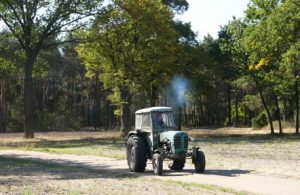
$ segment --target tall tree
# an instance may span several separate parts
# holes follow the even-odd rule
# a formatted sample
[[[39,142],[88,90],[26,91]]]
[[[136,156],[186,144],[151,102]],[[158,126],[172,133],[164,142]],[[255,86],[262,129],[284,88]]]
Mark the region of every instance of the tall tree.
[[[21,71],[18,71],[18,60],[20,60],[19,49],[21,49],[16,46],[16,41],[11,35],[11,33],[4,31],[0,33],[0,132],[6,130],[6,122],[7,114],[6,109],[7,105],[6,98],[6,81],[10,77],[14,77]]]
[[[7,0],[2,0],[0,3],[0,18],[4,23],[8,29],[18,41],[18,42],[24,53],[25,57],[23,64],[25,80],[24,81],[24,105],[25,115],[24,134],[25,138],[34,138],[34,130],[33,97],[33,71],[36,60],[41,50],[63,43],[63,40],[58,39],[54,42],[49,42],[47,41],[63,32],[72,31],[81,27],[82,25],[81,20],[94,14],[96,9],[99,8],[99,1],[91,0],[82,1],[78,0],[70,0],[66,1],[54,0],[31,0],[27,1]],[[72,28],[69,26],[73,25]]]
[[[153,105],[157,97],[159,88],[166,80],[170,78],[170,67],[174,58],[174,55],[177,38],[177,34],[173,28],[172,17],[173,16],[169,8],[158,1],[144,0],[137,0],[133,1],[129,0],[123,1],[115,0],[112,4],[108,6],[105,13],[97,17],[90,32],[85,35],[97,41],[86,44],[83,44],[78,50],[86,65],[89,71],[88,74],[93,75],[99,75],[106,88],[110,88],[112,92],[110,99],[119,109],[115,112],[121,116],[121,129],[124,135],[131,129],[130,108],[132,95],[138,91],[146,91],[150,98]]]
[[[252,63],[256,64],[249,67],[250,69],[256,71],[255,75],[265,82],[272,86],[270,94],[274,94],[274,96],[284,96],[289,89],[289,85],[292,92],[294,90],[294,99],[296,107],[296,132],[299,131],[299,109],[298,105],[299,99],[298,89],[299,75],[297,65],[299,65],[299,57],[297,60],[297,55],[294,55],[299,48],[300,30],[299,14],[300,12],[300,2],[295,0],[279,1],[272,0],[256,1],[253,0],[246,13],[246,20],[249,24],[244,37],[246,49],[250,56],[249,57]],[[278,113],[280,110],[278,104],[278,98],[274,97]],[[278,114],[279,123],[280,125],[280,112]]]

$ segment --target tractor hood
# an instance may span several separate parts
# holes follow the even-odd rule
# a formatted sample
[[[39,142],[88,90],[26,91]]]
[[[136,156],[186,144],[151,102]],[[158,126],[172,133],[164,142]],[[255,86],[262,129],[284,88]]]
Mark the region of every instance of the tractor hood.
[[[180,131],[165,131],[160,134],[160,142],[162,143],[168,141],[171,143],[171,147],[172,151],[174,154],[179,153],[184,153],[187,151],[188,145],[188,137],[187,133]]]

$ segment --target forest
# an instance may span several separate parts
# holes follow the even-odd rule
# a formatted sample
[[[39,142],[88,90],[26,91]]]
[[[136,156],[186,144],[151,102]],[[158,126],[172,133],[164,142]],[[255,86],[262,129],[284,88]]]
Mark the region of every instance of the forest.
[[[295,133],[299,135],[299,94],[300,72],[300,0],[250,0],[242,18],[234,18],[225,25],[220,27],[217,39],[209,35],[200,40],[191,28],[191,24],[177,20],[175,16],[188,10],[189,6],[187,0],[27,0],[1,0],[0,5],[0,132],[24,132],[24,137],[33,138],[36,131],[75,131],[85,127],[91,127],[96,130],[119,130],[126,134],[134,124],[134,114],[137,109],[153,106],[170,106],[175,110],[178,126],[187,128],[232,126],[260,128],[268,126],[272,135],[277,127],[281,135],[286,127],[293,127]]]

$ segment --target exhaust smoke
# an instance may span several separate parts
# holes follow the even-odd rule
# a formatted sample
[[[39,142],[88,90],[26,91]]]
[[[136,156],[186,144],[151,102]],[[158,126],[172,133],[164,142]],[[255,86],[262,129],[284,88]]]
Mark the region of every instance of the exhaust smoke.
[[[181,76],[174,77],[171,84],[174,100],[175,100],[178,107],[183,107],[185,100],[185,95],[188,89],[188,81],[185,77]]]

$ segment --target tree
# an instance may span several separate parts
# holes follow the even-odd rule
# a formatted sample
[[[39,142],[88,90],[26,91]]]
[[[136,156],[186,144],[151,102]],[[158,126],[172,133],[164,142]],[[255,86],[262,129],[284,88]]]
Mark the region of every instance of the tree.
[[[244,41],[245,37],[245,33],[249,28],[248,24],[240,19],[235,19],[229,23],[229,24],[223,27],[227,35],[220,39],[221,48],[223,52],[229,54],[231,57],[232,62],[236,68],[240,76],[245,75],[250,75],[252,78],[255,84],[260,96],[268,117],[272,135],[274,133],[274,129],[272,119],[271,113],[269,109],[265,98],[263,92],[264,87],[261,82],[257,74],[251,71],[254,70],[248,67],[251,62],[251,58],[249,56],[249,52],[245,46]]]
[[[110,89],[112,93],[109,97],[113,104],[118,108],[116,112],[121,118],[121,129],[124,135],[131,129],[130,108],[132,95],[139,91],[146,91],[153,105],[158,95],[159,88],[170,76],[169,66],[172,64],[177,38],[176,33],[172,27],[172,14],[168,7],[157,1],[146,0],[124,1],[115,0],[107,8],[105,13],[98,16],[94,22],[90,32],[83,33],[83,35],[97,41],[81,45],[78,50],[88,69],[88,76],[96,76],[100,78],[104,84],[104,87]]]
[[[298,44],[299,44],[300,30],[299,15],[300,11],[299,6],[299,1],[292,0],[282,1],[275,1],[266,0],[262,1],[252,1],[248,9],[246,19],[249,24],[244,37],[246,49],[250,56],[249,56],[251,63],[257,64],[249,67],[255,75],[265,82],[272,86],[271,90],[268,94],[274,94],[275,104],[277,108],[277,113],[280,124],[280,110],[278,104],[278,96],[284,97],[289,91],[294,91],[294,99],[296,107],[296,132],[299,132],[299,106],[298,108],[299,96],[298,91],[299,73],[296,67],[299,63],[299,59],[296,54],[299,49]],[[279,132],[282,132],[281,127]]]
[[[21,58],[19,54],[20,50],[21,49],[14,45],[16,45],[16,40],[14,39],[13,38],[9,32],[4,31],[0,33],[0,131],[5,131],[6,129],[6,121],[7,116],[6,109],[7,105],[6,98],[6,80],[10,77],[16,76],[19,73],[18,68],[18,62]]]
[[[188,10],[189,5],[187,1],[188,0],[162,0],[162,3],[166,5],[167,5],[174,10],[179,13],[183,13],[183,12]]]
[[[25,59],[23,63],[24,75],[25,79],[24,84],[24,101],[25,119],[24,130],[25,138],[34,138],[34,126],[33,91],[33,71],[36,60],[41,50],[63,43],[63,40],[58,39],[54,42],[46,42],[51,38],[55,37],[61,33],[68,31],[72,31],[81,27],[82,25],[81,20],[94,14],[96,9],[99,8],[99,1],[89,0],[84,1],[72,0],[65,1],[55,0],[56,1],[48,0],[33,0],[27,1],[5,0],[0,1],[0,18],[4,23],[8,29],[17,40],[25,55]],[[69,27],[73,24],[73,28]]]

